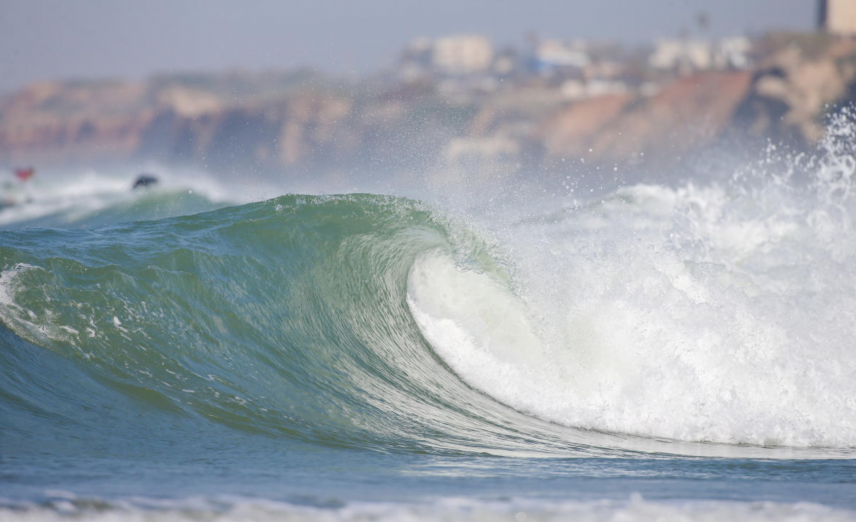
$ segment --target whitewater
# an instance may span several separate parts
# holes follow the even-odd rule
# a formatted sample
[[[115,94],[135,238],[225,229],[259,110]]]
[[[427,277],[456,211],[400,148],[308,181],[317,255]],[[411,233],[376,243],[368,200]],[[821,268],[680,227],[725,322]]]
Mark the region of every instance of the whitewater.
[[[251,186],[202,173],[165,169],[160,186],[132,193],[127,176],[110,171],[47,174],[0,217],[0,520],[449,520],[856,520],[856,206],[852,190],[856,168],[852,118],[846,111],[831,120],[827,137],[813,154],[792,155],[770,146],[757,160],[708,177],[683,173],[663,179],[591,185],[567,178],[454,192],[430,179],[411,186],[296,191],[273,184]]]

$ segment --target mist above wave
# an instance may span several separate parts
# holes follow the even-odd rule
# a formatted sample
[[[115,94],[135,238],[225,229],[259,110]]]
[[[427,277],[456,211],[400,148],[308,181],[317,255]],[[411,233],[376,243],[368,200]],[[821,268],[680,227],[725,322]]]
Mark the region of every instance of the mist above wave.
[[[544,419],[579,428],[673,440],[775,446],[856,447],[856,362],[852,339],[856,338],[856,231],[852,228],[856,209],[851,189],[854,170],[852,119],[845,113],[833,121],[818,156],[765,161],[723,179],[628,186],[564,210],[509,223],[495,233],[513,268],[513,284],[507,288],[485,274],[463,271],[439,251],[419,258],[410,273],[409,304],[427,340],[465,381],[504,403]]]

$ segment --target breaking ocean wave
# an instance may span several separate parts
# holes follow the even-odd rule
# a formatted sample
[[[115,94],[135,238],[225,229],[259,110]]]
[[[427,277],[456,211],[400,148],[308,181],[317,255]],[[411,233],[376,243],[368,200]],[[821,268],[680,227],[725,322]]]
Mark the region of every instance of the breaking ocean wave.
[[[795,485],[816,480],[815,461],[833,469],[822,477],[851,488],[856,432],[856,236],[851,181],[855,170],[846,119],[834,121],[824,148],[817,156],[792,158],[784,171],[767,161],[722,179],[625,186],[572,203],[457,213],[435,200],[371,194],[326,196],[288,195],[260,201],[174,183],[138,194],[92,182],[97,191],[38,199],[0,214],[0,289],[0,431],[7,480],[26,501],[3,501],[9,519],[98,518],[302,519],[361,520],[458,518],[623,520],[628,519],[850,520],[853,512],[779,499],[753,505],[732,490],[707,501],[680,502],[567,499],[531,500],[511,493],[485,498],[478,478],[502,476],[497,470],[513,461],[547,469],[532,481],[579,476],[566,470],[568,458],[622,468],[613,477],[660,476],[677,461],[727,484],[732,462],[759,481],[790,475]],[[273,492],[266,501],[213,502],[223,486],[187,490],[187,483],[161,491],[154,481],[158,469],[216,478],[216,470],[254,470],[248,483],[296,469],[310,477],[341,459],[387,485],[439,459],[473,491],[470,499],[373,504],[335,491],[333,505],[302,507]],[[128,489],[110,482],[111,471],[76,480],[69,459],[139,470],[153,497],[205,498],[205,506],[122,504]],[[48,501],[40,491],[77,484],[91,495]],[[393,458],[392,478],[366,463]],[[431,498],[455,497],[435,484]]]

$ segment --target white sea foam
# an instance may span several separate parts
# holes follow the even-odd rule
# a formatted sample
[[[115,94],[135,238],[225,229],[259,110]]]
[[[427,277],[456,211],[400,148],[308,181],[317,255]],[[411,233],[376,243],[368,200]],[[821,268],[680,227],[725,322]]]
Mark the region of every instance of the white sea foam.
[[[53,312],[49,309],[45,310],[48,320],[37,318],[37,314],[30,309],[20,305],[16,300],[18,294],[27,290],[26,286],[20,280],[20,276],[27,271],[44,269],[24,263],[19,263],[9,269],[0,271],[0,321],[10,326],[17,325],[16,331],[32,342],[43,342],[49,340],[55,340],[66,341],[80,334],[77,330],[66,325],[56,324],[50,319]]]
[[[13,288],[14,280],[18,273],[22,270],[25,270],[31,266],[21,263],[12,268],[1,272],[0,273],[0,304],[8,306],[12,303],[14,290]]]
[[[45,505],[21,504],[0,508],[0,520],[11,522],[48,522],[72,519],[84,519],[98,522],[131,521],[169,522],[190,520],[243,521],[402,521],[462,520],[523,522],[573,520],[584,522],[678,521],[682,522],[743,521],[842,522],[856,520],[856,512],[807,503],[741,502],[706,501],[649,502],[634,494],[629,500],[572,501],[545,501],[525,499],[505,501],[487,501],[453,498],[415,503],[371,502],[353,502],[337,507],[316,507],[256,499],[226,498],[194,498],[182,500],[157,500],[137,499],[109,502],[62,497],[50,501]]]
[[[839,158],[844,152],[837,148],[834,155],[811,162],[813,182],[806,184],[764,173],[736,177],[731,183],[685,183],[674,186],[639,185],[622,189],[606,199],[568,211],[563,218],[509,225],[498,233],[513,262],[515,281],[513,292],[484,274],[456,268],[452,259],[439,251],[426,254],[413,265],[408,282],[408,303],[427,340],[464,380],[506,404],[548,420],[575,427],[677,440],[780,446],[856,448],[856,236],[852,222],[855,208],[849,185],[856,164]]]
[[[14,302],[15,293],[21,289],[21,286],[17,280],[19,275],[24,271],[37,268],[33,266],[25,263],[18,263],[13,267],[6,270],[0,271],[0,319],[4,319],[8,320],[12,318],[8,311],[12,309],[18,309],[15,315],[19,317],[23,315]]]

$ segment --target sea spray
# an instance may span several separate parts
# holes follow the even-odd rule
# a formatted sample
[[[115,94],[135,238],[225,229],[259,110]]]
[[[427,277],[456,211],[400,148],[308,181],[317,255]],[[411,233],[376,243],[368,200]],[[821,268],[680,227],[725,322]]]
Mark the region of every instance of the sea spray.
[[[759,165],[722,182],[676,182],[674,186],[638,185],[620,188],[611,195],[542,220],[530,219],[510,223],[496,234],[507,251],[513,252],[514,292],[486,291],[496,284],[484,276],[455,273],[441,253],[426,253],[411,269],[408,302],[426,338],[464,380],[496,399],[537,417],[573,427],[673,440],[778,446],[856,447],[856,325],[856,238],[852,225],[852,124],[844,117],[835,119],[818,156],[792,158],[790,172],[767,172]],[[809,181],[797,179],[801,169]]]

